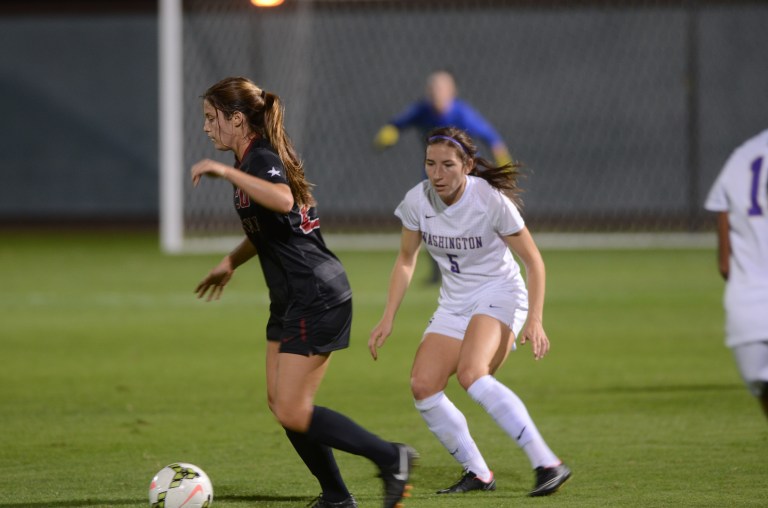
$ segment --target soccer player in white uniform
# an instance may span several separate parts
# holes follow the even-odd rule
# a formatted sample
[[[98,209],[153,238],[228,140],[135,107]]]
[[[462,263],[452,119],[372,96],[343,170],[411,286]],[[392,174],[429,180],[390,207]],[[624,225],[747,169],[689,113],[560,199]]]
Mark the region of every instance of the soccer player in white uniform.
[[[751,393],[758,399],[768,417],[768,129],[745,142],[732,153],[710,191],[705,204],[706,209],[717,213],[718,251],[719,270],[726,282],[724,298],[726,345],[731,348],[742,377]]]
[[[549,342],[542,325],[546,267],[516,205],[518,167],[512,163],[497,167],[477,155],[477,148],[469,136],[461,130],[451,127],[432,130],[427,139],[425,166],[428,178],[410,190],[395,212],[403,223],[400,251],[391,276],[386,307],[382,318],[371,333],[368,347],[374,359],[392,330],[395,316],[413,276],[421,242],[440,267],[442,278],[438,307],[425,331],[412,367],[411,386],[416,406],[431,431],[464,469],[464,473],[454,485],[437,493],[448,494],[495,489],[495,479],[469,432],[465,417],[443,392],[449,379],[455,373],[459,383],[492,417],[527,454],[535,471],[536,481],[531,497],[552,494],[570,477],[571,472],[546,444],[520,398],[493,376],[515,346],[516,336],[522,345],[530,341],[535,359],[542,359],[549,350]],[[512,251],[525,263],[528,289]]]

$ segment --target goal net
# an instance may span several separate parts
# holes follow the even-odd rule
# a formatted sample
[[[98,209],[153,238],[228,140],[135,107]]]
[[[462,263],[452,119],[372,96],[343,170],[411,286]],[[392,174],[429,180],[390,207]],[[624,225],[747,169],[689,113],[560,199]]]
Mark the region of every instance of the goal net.
[[[193,190],[187,168],[204,156],[232,163],[232,153],[217,153],[202,130],[201,94],[212,84],[227,76],[243,75],[284,99],[286,126],[305,163],[308,180],[313,181],[325,232],[380,232],[400,229],[392,213],[406,191],[422,178],[423,142],[416,130],[402,132],[398,144],[380,153],[371,143],[379,128],[423,95],[426,76],[435,69],[450,69],[456,77],[459,94],[493,125],[525,168],[524,217],[534,230],[561,232],[690,232],[708,228],[710,219],[701,208],[706,192],[736,140],[750,136],[765,109],[765,69],[741,70],[751,62],[761,61],[766,10],[759,2],[490,0],[287,0],[276,8],[257,8],[247,0],[161,0],[161,105],[163,112],[161,215],[164,249],[173,251],[240,232],[228,183],[208,179]],[[724,77],[738,83],[738,94],[721,85]]]

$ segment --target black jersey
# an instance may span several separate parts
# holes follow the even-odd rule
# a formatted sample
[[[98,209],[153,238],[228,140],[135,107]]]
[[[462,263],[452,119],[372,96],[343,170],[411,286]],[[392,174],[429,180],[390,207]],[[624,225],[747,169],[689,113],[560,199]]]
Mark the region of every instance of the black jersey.
[[[315,206],[299,206],[295,203],[289,214],[282,214],[268,209],[252,201],[246,193],[235,187],[234,192],[234,203],[246,235],[255,246],[269,291],[271,304],[270,309],[274,315],[288,319],[304,316],[325,310],[351,299],[351,290],[344,268],[338,259],[326,246],[320,231],[320,223]],[[288,183],[282,161],[269,143],[262,139],[256,139],[251,144],[237,167],[248,174],[273,183]]]

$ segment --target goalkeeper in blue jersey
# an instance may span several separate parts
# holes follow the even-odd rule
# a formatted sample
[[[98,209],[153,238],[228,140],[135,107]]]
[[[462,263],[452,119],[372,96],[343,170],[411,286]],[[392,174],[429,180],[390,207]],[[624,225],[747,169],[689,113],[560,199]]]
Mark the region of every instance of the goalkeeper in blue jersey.
[[[467,103],[457,97],[457,89],[453,75],[445,70],[438,70],[428,76],[425,97],[413,103],[403,112],[381,128],[374,139],[374,145],[379,149],[389,148],[397,143],[400,131],[412,127],[419,128],[422,139],[426,141],[428,133],[434,129],[444,127],[456,127],[466,132],[469,136],[486,144],[491,150],[497,166],[503,166],[512,162],[509,150],[498,133],[484,117]],[[440,283],[440,271],[438,265],[432,262],[432,271],[429,282],[435,284]]]
[[[484,117],[466,102],[458,98],[455,81],[451,73],[444,69],[431,73],[427,81],[425,97],[413,103],[404,111],[381,128],[374,139],[374,145],[381,150],[397,144],[400,131],[413,127],[418,128],[423,138],[426,139],[426,134],[435,128],[446,127],[456,127],[468,133],[473,139],[480,140],[489,147],[498,166],[503,166],[511,161],[509,150],[498,133]]]

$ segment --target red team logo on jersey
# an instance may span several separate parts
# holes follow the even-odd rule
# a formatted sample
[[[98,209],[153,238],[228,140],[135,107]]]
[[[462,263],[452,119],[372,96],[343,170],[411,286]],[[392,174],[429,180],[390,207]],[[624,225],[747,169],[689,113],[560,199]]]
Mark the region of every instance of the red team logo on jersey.
[[[250,207],[250,197],[244,192],[240,189],[236,187],[235,194],[235,205],[236,209],[244,209]]]
[[[310,207],[307,205],[303,205],[299,210],[301,221],[299,225],[300,228],[303,233],[308,234],[320,227],[320,222],[319,218],[312,218],[310,215]],[[236,209],[244,209],[251,206],[250,198],[245,192],[238,188],[236,188],[234,195]]]
[[[309,215],[309,211],[310,209],[308,205],[305,205],[300,208],[301,221],[300,228],[305,234],[309,234],[312,230],[320,228],[320,222],[319,218],[312,219]]]

